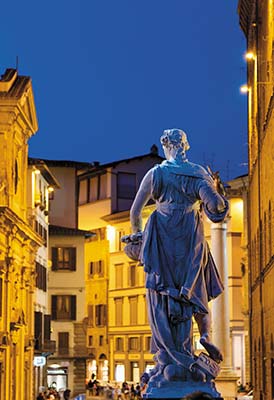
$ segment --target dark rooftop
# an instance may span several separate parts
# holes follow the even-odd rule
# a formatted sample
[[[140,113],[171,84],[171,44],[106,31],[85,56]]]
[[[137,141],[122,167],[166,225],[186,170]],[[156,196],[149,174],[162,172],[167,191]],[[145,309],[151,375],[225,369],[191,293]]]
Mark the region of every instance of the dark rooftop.
[[[49,233],[50,235],[67,236],[85,236],[83,237],[88,238],[96,235],[92,232],[91,231],[83,230],[75,228],[63,227],[64,226],[51,225],[50,223],[49,228]]]

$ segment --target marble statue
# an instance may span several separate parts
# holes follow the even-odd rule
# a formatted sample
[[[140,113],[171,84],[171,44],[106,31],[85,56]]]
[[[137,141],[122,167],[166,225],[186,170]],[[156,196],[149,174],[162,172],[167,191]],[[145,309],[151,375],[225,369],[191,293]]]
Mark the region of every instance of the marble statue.
[[[201,166],[188,161],[186,155],[189,145],[185,132],[179,129],[164,130],[161,140],[166,160],[148,171],[142,181],[130,211],[132,234],[121,238],[126,243],[125,252],[133,259],[138,259],[146,272],[146,295],[149,320],[152,333],[151,351],[154,355],[155,367],[150,373],[144,373],[142,380],[147,386],[144,398],[180,398],[198,390],[218,398],[220,394],[215,390],[214,380],[220,369],[219,364],[222,360],[221,351],[212,342],[210,336],[210,317],[208,302],[222,293],[223,286],[217,269],[204,236],[202,217],[202,210],[211,221],[220,222],[226,217],[228,210],[228,202],[218,190],[219,186],[217,179]],[[200,335],[200,342],[207,352],[198,357],[194,355],[192,347],[192,316],[196,320]],[[143,232],[141,213],[150,198],[156,202],[156,209],[150,216]]]

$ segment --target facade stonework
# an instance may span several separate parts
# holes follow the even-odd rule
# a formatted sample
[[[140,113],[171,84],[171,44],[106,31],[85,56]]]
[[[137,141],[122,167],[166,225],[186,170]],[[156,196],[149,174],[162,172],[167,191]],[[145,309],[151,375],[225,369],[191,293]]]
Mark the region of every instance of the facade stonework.
[[[11,399],[18,400],[22,398],[29,399],[33,397],[34,316],[33,301],[33,295],[35,288],[35,258],[38,247],[44,243],[41,237],[33,230],[28,221],[27,206],[27,178],[28,156],[28,139],[37,131],[37,122],[30,77],[19,76],[16,70],[9,69],[2,77],[0,81],[0,145],[1,149],[0,172],[0,396],[1,400]]]
[[[257,1],[253,0],[240,0],[239,7],[240,25],[245,34],[247,41],[247,51],[250,55],[248,61],[247,72],[248,84],[248,131],[249,153],[249,181],[248,212],[249,230],[248,234],[249,250],[249,284],[250,342],[251,378],[254,389],[254,398],[269,400],[273,398],[274,388],[274,347],[273,343],[274,327],[273,314],[274,310],[273,293],[274,271],[274,242],[273,238],[274,226],[274,217],[273,213],[274,203],[273,181],[274,177],[274,139],[273,135],[274,123],[273,108],[274,104],[273,87],[274,77],[273,73],[274,51],[273,43],[274,35],[273,31],[274,23],[274,4],[272,0]]]

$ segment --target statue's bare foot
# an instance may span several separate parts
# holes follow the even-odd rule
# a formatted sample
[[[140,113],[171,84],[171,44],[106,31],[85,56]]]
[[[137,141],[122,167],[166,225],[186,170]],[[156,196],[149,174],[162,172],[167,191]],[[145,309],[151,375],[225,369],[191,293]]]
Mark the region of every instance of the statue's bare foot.
[[[223,356],[219,349],[211,342],[209,337],[208,335],[204,335],[200,338],[200,342],[202,345],[207,351],[209,355],[212,359],[218,363],[220,363],[222,360],[223,362]]]

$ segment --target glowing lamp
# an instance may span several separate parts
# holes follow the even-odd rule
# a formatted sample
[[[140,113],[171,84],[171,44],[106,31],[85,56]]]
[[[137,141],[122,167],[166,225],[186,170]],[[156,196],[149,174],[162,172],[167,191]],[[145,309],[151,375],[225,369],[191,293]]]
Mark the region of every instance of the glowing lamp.
[[[244,86],[243,84],[240,88],[240,92],[244,94],[247,93],[248,93],[249,89],[249,87],[245,84]]]
[[[50,186],[49,188],[48,186],[48,192],[50,193],[54,191],[54,188]]]
[[[245,55],[246,60],[251,61],[249,60],[254,60],[255,58],[255,54],[252,52],[247,52]]]

